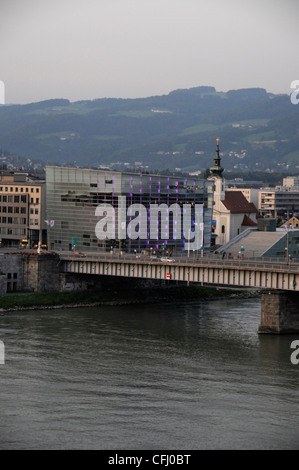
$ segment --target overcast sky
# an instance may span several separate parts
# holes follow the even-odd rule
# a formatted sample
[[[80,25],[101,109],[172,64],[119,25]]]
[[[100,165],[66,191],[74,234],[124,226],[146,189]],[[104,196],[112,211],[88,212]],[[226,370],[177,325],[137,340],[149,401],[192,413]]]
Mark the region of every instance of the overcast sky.
[[[0,0],[0,79],[5,83],[5,103],[28,103],[54,98],[66,98],[72,101],[110,97],[132,98],[166,94],[175,89],[205,85],[214,86],[217,91],[253,87],[261,87],[271,92],[289,94],[291,81],[299,80],[298,46],[299,42],[299,0],[51,0]]]

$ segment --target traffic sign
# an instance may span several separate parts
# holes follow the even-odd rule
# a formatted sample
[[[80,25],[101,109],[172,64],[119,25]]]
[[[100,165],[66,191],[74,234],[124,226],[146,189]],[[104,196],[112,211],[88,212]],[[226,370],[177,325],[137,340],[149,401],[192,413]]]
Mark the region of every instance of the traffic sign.
[[[170,279],[171,278],[171,274],[169,273],[167,273],[166,276],[167,279]]]

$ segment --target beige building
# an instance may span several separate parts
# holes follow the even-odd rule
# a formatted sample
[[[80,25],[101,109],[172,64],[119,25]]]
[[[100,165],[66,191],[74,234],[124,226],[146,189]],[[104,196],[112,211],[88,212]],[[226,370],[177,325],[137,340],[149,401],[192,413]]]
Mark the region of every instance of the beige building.
[[[0,171],[0,238],[2,246],[17,246],[21,245],[31,247],[39,243],[37,242],[46,243],[45,205],[45,181],[24,172],[20,172]]]
[[[276,217],[276,191],[269,188],[265,188],[267,189],[260,190],[259,193],[259,197],[258,208],[261,214],[266,217],[270,217],[271,218]]]
[[[293,189],[296,188],[296,191],[299,186],[299,176],[289,176],[284,178],[283,179],[283,185],[284,187]]]
[[[289,229],[294,229],[298,230],[299,228],[299,219],[297,217],[293,217],[288,220],[288,221],[283,224],[283,226],[285,226]]]

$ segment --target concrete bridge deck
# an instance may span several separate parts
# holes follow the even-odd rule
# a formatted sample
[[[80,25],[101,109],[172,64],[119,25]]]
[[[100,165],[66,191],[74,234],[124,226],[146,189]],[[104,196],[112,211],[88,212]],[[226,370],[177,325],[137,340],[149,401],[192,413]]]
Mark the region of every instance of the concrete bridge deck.
[[[231,260],[212,257],[206,257],[197,259],[185,256],[168,261],[159,259],[151,259],[147,256],[96,254],[77,255],[71,254],[60,254],[61,272],[70,273],[125,277],[173,281],[223,286],[292,291],[299,291],[299,262],[295,261],[288,262],[278,259],[247,259]]]

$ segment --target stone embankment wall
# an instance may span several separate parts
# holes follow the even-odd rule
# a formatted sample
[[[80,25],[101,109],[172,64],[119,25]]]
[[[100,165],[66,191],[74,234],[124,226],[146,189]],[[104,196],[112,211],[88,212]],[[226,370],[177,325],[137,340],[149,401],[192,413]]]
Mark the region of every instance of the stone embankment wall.
[[[0,255],[0,294],[2,295],[8,292],[14,291],[18,291],[23,290],[23,262],[22,255],[18,254],[2,253]]]
[[[59,255],[42,254],[38,255],[32,252],[32,254],[23,254],[23,268],[24,290],[28,291],[39,292],[59,291],[60,289]]]

